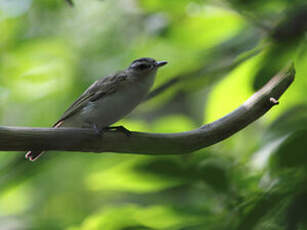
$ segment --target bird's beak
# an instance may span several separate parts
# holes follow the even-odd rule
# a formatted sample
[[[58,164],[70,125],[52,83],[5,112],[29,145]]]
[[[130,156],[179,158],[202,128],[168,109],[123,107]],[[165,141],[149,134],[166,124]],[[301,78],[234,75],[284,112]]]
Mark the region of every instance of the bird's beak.
[[[169,62],[165,61],[158,61],[156,64],[156,65],[158,68],[163,66],[167,64]]]

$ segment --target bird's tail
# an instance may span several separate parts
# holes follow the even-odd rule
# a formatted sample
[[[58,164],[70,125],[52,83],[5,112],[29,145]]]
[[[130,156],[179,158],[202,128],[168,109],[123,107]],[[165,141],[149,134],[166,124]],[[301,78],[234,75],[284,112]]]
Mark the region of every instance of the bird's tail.
[[[33,162],[34,161],[40,157],[45,151],[29,151],[25,154],[25,158]]]
[[[25,154],[25,158],[33,162],[34,161],[39,158],[42,154],[46,152],[47,151],[29,151]],[[60,127],[63,123],[63,121],[60,121],[58,122],[52,127],[56,128]]]

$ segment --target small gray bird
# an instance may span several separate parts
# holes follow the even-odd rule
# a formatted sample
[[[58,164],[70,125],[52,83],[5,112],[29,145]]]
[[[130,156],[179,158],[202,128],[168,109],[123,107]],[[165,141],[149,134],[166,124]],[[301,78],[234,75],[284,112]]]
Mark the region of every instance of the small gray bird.
[[[144,98],[149,91],[153,84],[155,77],[158,68],[168,63],[165,61],[160,61],[158,62],[151,58],[141,58],[132,62],[128,69],[105,77],[94,82],[69,108],[65,111],[63,115],[53,126],[54,128],[65,127],[94,128],[98,134],[106,130],[118,130],[123,132],[129,136],[130,132],[122,126],[110,127],[109,126],[122,118],[134,109]],[[30,151],[26,153],[25,157],[31,161],[36,160],[44,151]]]

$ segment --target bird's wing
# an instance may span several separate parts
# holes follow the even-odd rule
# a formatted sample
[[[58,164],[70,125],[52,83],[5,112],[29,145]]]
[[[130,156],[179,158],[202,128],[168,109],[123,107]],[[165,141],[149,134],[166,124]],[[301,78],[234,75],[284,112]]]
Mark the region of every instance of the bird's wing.
[[[125,72],[121,72],[116,74],[108,76],[94,82],[76,101],[67,109],[59,120],[55,123],[53,127],[58,127],[59,123],[60,123],[70,117],[83,108],[90,102],[93,102],[117,91],[118,87],[127,79],[127,75]]]

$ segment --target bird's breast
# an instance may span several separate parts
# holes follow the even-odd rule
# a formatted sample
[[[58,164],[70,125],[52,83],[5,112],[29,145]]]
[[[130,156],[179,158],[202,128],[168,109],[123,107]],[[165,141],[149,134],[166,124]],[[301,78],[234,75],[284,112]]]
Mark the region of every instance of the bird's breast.
[[[150,87],[143,84],[133,84],[130,86],[119,89],[114,93],[104,96],[96,101],[90,103],[81,111],[81,115],[85,121],[85,122],[95,124],[100,128],[106,127],[114,123],[119,120],[133,110],[143,99],[149,90]]]

